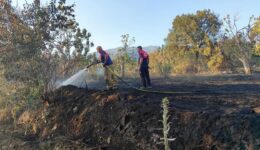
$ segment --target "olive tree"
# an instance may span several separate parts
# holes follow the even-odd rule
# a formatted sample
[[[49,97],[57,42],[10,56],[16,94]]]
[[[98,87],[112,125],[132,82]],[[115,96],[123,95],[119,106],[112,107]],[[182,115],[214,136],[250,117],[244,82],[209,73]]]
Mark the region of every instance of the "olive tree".
[[[224,18],[225,32],[225,40],[229,40],[229,44],[230,42],[232,45],[232,47],[230,49],[230,54],[232,55],[242,63],[244,70],[245,74],[249,75],[252,73],[251,62],[252,55],[255,43],[255,39],[252,37],[250,33],[251,33],[253,23],[253,17],[250,18],[248,23],[249,24],[242,28],[239,28],[237,24],[238,20],[237,17],[233,17],[233,20],[228,14],[228,16]]]

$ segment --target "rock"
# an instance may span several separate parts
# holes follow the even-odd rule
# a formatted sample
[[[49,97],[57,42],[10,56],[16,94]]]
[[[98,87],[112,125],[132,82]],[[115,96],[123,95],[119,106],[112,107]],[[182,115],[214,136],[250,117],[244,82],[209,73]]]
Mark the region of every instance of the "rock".
[[[103,98],[101,97],[103,96],[99,95],[94,97],[96,97],[95,100],[98,101],[99,101]]]
[[[111,137],[108,137],[107,139],[107,143],[110,144],[111,142]]]
[[[78,111],[78,107],[77,106],[73,108],[73,112],[76,113]]]
[[[51,130],[54,131],[58,128],[58,125],[56,123],[52,128]]]
[[[259,114],[260,114],[260,106],[259,106],[257,107],[256,107],[253,109],[254,113]]]
[[[135,100],[135,97],[132,95],[130,95],[126,98],[129,100]]]
[[[114,102],[119,100],[120,99],[119,94],[114,94],[107,97],[107,102]]]

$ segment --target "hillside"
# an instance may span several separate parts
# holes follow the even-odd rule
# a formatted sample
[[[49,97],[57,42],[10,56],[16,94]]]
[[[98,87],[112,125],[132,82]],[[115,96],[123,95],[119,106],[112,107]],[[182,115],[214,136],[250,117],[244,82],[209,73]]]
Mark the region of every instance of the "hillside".
[[[6,146],[6,142],[11,143],[12,149],[70,149],[113,150],[117,149],[132,150],[140,149],[143,150],[155,150],[164,149],[160,139],[162,136],[162,124],[160,120],[162,119],[161,102],[162,98],[168,97],[170,101],[170,116],[171,128],[169,132],[169,137],[173,137],[177,140],[171,143],[171,149],[178,149],[186,150],[195,149],[213,149],[217,150],[230,149],[249,149],[256,150],[260,148],[260,138],[259,95],[257,89],[259,89],[259,77],[247,78],[241,81],[241,76],[225,76],[220,77],[197,77],[187,82],[187,78],[180,77],[173,80],[168,80],[167,84],[160,79],[154,79],[157,88],[175,91],[177,94],[158,94],[138,92],[128,88],[124,87],[117,91],[104,92],[96,90],[91,90],[79,89],[72,86],[64,87],[50,94],[48,98],[44,100],[44,104],[41,109],[33,111],[26,111],[20,115],[18,120],[19,130],[24,129],[19,133],[17,130],[12,136],[12,141],[8,141],[7,134],[0,136],[5,139],[0,144]],[[2,124],[0,129],[5,129]],[[256,84],[246,84],[254,82]],[[26,135],[22,134],[26,130]]]

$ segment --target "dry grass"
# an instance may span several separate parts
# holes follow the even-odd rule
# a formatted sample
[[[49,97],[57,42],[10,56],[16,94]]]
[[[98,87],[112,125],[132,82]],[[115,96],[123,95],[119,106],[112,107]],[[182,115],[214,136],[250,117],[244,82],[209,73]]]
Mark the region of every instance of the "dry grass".
[[[5,109],[0,109],[0,122],[7,122],[12,120],[12,116],[9,114],[11,114],[11,110],[7,108],[3,108]]]

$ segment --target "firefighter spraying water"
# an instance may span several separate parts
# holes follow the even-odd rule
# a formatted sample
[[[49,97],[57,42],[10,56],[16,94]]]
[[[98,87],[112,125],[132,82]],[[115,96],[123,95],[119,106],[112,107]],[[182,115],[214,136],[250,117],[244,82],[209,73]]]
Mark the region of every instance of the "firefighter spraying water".
[[[108,90],[110,90],[117,89],[116,82],[115,78],[112,72],[110,71],[113,71],[113,66],[112,68],[113,63],[112,60],[107,52],[100,46],[99,45],[96,49],[99,55],[98,60],[99,61],[95,62],[89,66],[87,66],[87,69],[92,66],[97,64],[102,63],[102,65],[104,68],[104,76],[106,84],[107,91]]]
[[[132,88],[139,90],[145,91],[149,91],[144,89],[149,88],[151,88],[151,82],[149,72],[149,56],[147,52],[143,50],[141,46],[137,46],[137,51],[139,55],[138,64],[138,71],[140,75],[142,85],[141,88],[132,87],[132,86],[127,83],[119,76],[114,72],[113,67],[113,63],[111,58],[107,52],[100,46],[99,45],[96,49],[99,55],[98,60],[87,66],[86,67],[86,68],[79,71],[74,75],[61,84],[59,87],[62,86],[72,85],[75,86],[82,88],[88,88],[89,86],[87,82],[89,76],[88,73],[89,68],[96,65],[101,64],[102,64],[103,68],[103,72],[102,72],[105,82],[106,90],[113,90],[118,88],[117,85],[117,81],[114,79],[116,78],[123,82],[125,84]],[[101,85],[100,83],[99,81],[99,85]]]
[[[103,50],[101,46],[99,46],[96,48],[99,55],[98,60],[87,66],[86,67],[86,68],[79,71],[71,77],[63,82],[62,84],[59,84],[58,88],[64,86],[72,85],[81,88],[94,88],[103,89],[103,87],[106,86],[106,90],[112,90],[117,89],[116,81],[113,74],[113,66],[112,68],[113,63],[112,60],[107,52]],[[103,68],[98,70],[96,70],[97,76],[98,76],[102,76],[104,80],[100,79],[100,77],[97,79],[99,80],[95,80],[91,78],[89,72],[89,68],[98,64],[102,64]],[[104,85],[103,81],[105,81],[105,85]]]

